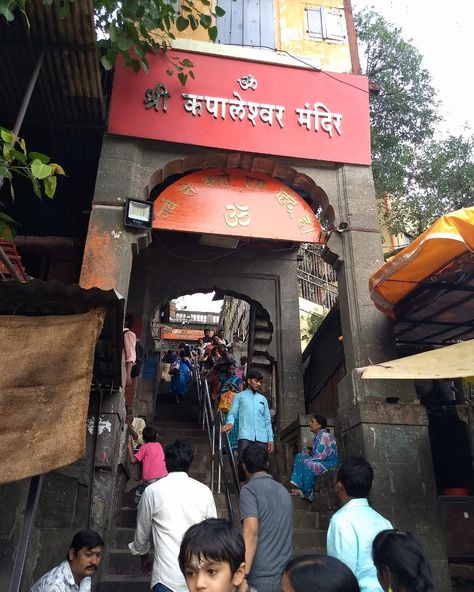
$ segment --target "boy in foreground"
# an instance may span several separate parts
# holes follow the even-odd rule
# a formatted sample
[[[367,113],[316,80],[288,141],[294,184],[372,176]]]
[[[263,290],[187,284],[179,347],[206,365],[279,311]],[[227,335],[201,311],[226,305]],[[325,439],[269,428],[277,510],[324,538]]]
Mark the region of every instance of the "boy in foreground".
[[[184,576],[190,592],[197,592],[204,589],[208,592],[233,592],[238,589],[245,579],[245,549],[242,536],[236,527],[226,520],[210,518],[190,527],[185,534],[180,548],[179,559],[180,568]]]

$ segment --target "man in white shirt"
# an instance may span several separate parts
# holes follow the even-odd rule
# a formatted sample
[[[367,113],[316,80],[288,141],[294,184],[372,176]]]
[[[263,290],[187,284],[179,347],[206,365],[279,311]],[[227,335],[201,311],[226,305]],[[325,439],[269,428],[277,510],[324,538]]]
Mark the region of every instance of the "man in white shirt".
[[[100,535],[94,531],[90,530],[84,530],[75,534],[68,550],[67,560],[63,562],[45,574],[31,587],[29,592],[91,592],[91,578],[96,571],[101,561],[104,542]]]
[[[189,527],[207,518],[216,517],[217,513],[212,492],[206,485],[189,477],[188,473],[193,457],[192,448],[188,442],[177,440],[165,447],[165,457],[168,475],[146,488],[139,505],[134,541],[128,545],[132,554],[141,556],[142,570],[145,574],[149,574],[152,567],[152,577],[151,582],[152,592],[188,592],[188,588],[178,563],[180,545],[184,534]],[[154,559],[148,553],[150,546],[150,535],[152,535],[154,547]]]
[[[217,334],[218,340],[220,345],[228,346],[228,342],[225,338],[224,336],[225,334],[223,329],[220,329]]]
[[[350,568],[357,578],[361,592],[383,592],[378,580],[375,566],[372,557],[372,543],[375,537],[380,531],[393,528],[390,522],[370,507],[367,499],[373,482],[373,470],[369,463],[363,457],[348,457],[342,464],[338,471],[335,490],[343,507],[335,513],[331,519],[327,535],[327,554],[340,560]]]

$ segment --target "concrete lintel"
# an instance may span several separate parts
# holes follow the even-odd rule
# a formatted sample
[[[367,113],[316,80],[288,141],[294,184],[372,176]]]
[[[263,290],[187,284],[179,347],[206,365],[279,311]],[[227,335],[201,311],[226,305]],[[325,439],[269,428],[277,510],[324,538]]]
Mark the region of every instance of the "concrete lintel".
[[[428,426],[428,420],[426,409],[422,406],[416,403],[400,404],[393,404],[372,400],[365,400],[344,409],[340,411],[336,423],[338,428],[337,432],[342,433],[360,424],[379,424],[394,425],[417,426]]]
[[[386,403],[388,398],[396,398],[402,403],[411,403],[416,400],[416,396],[413,381],[409,380],[388,380],[384,379],[376,380],[364,380],[356,370],[351,371],[338,383],[339,401],[340,410],[363,401],[377,401],[382,403]]]

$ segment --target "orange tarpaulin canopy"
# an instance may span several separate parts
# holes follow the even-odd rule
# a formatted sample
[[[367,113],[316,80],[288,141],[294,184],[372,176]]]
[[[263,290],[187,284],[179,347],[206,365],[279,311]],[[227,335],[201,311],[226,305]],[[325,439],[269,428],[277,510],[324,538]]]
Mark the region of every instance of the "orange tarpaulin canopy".
[[[474,207],[469,207],[444,215],[408,246],[402,250],[372,275],[369,281],[369,289],[371,297],[376,307],[388,316],[395,317],[395,306],[425,281],[448,265],[449,263],[467,253],[474,252]]]

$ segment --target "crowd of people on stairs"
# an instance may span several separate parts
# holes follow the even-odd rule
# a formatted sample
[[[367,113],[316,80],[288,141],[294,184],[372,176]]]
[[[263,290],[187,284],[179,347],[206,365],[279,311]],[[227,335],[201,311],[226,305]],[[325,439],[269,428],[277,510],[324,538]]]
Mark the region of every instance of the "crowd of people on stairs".
[[[420,544],[412,534],[394,528],[390,521],[370,507],[368,499],[375,473],[365,458],[356,457],[339,458],[336,440],[329,431],[326,416],[315,414],[310,417],[309,427],[314,439],[306,444],[307,450],[295,455],[289,490],[270,475],[269,455],[275,451],[270,410],[267,399],[261,392],[263,374],[255,368],[248,368],[245,355],[237,362],[221,330],[213,337],[208,330],[194,348],[181,343],[176,351],[168,351],[163,358],[163,375],[178,403],[186,396],[192,370],[197,367],[206,377],[216,413],[223,414],[222,431],[230,435],[233,449],[241,464],[243,484],[239,496],[241,530],[226,520],[218,518],[213,494],[208,486],[189,476],[194,450],[189,442],[178,439],[163,448],[157,440],[156,429],[133,415],[133,408],[127,407],[128,458],[132,467],[140,462],[142,479],[136,490],[138,508],[134,540],[128,545],[130,552],[140,558],[142,572],[149,576],[151,592],[434,592],[433,576]],[[342,507],[332,515],[327,533],[326,555],[311,553],[293,557],[293,506],[291,495],[300,497],[312,503],[315,480],[328,470],[337,471],[334,489]],[[30,592],[91,592],[91,580],[102,559],[105,543],[98,533],[86,529],[75,535],[67,552],[67,559],[46,573],[30,588]],[[124,330],[124,362],[126,370],[126,399],[132,404],[134,388],[132,370],[136,363],[136,343],[129,319]]]

